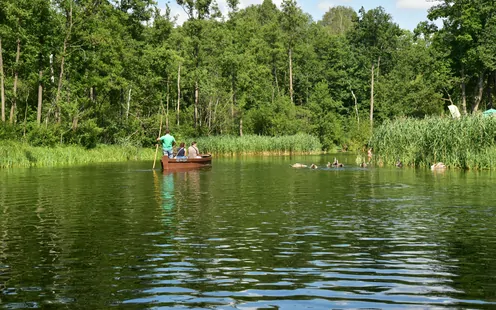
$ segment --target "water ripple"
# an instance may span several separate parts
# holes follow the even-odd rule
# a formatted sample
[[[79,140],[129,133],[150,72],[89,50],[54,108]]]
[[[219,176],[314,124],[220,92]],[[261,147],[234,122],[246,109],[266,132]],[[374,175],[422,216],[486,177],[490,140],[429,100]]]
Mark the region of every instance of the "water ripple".
[[[323,170],[315,171],[289,169],[285,158],[272,161],[227,159],[216,162],[213,169],[166,174],[153,173],[140,164],[124,164],[81,168],[25,169],[0,179],[0,306],[7,309],[44,308],[78,308],[99,309],[111,306],[133,309],[303,309],[357,308],[399,309],[494,308],[496,304],[494,281],[496,277],[496,220],[495,194],[479,175],[475,180],[464,174],[450,176],[450,187],[430,177],[430,172],[361,169]],[[484,180],[492,181],[490,174]]]

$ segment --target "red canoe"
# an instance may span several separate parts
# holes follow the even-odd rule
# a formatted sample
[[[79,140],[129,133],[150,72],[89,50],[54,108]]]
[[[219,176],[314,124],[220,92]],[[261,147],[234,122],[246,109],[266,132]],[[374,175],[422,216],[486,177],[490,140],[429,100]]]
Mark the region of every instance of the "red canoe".
[[[212,156],[210,155],[202,155],[202,158],[178,158],[180,159],[172,158],[168,158],[167,156],[163,156],[161,160],[162,169],[163,171],[170,170],[176,170],[189,169],[205,167],[211,166]]]

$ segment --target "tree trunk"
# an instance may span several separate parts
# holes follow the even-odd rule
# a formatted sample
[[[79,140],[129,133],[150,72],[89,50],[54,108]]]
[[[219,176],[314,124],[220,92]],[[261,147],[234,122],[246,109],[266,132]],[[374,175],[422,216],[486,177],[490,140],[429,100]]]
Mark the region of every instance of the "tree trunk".
[[[166,127],[168,130],[169,126],[169,93],[169,76],[167,79],[167,85],[166,102]],[[162,107],[162,101],[161,103],[161,109]]]
[[[492,93],[492,84],[491,82],[493,78],[494,72],[492,72],[488,74],[488,79],[487,83],[488,87],[487,92],[488,100],[488,104],[489,108],[492,108],[493,104]]]
[[[376,73],[376,78],[375,82],[377,83],[379,82],[380,70],[381,58],[379,55],[377,63],[377,67],[375,71]]]
[[[10,124],[14,123],[14,118],[17,102],[17,92],[18,72],[18,67],[20,55],[20,39],[17,39],[17,49],[15,65],[14,79],[13,90],[13,102],[11,107],[10,116]]]
[[[290,87],[289,92],[290,90],[290,95],[291,103],[294,103],[293,94],[293,84],[292,61],[292,48],[289,48],[289,75]]]
[[[467,115],[467,111],[466,96],[466,86],[465,79],[464,68],[462,68],[461,73],[462,82],[461,80],[462,102],[462,111],[463,115]]]
[[[26,97],[25,107],[25,111],[23,127],[23,137],[27,136],[26,135],[27,118],[28,104],[29,92],[28,95]]]
[[[371,84],[370,103],[370,125],[372,129],[373,127],[373,122],[374,104],[374,69],[375,65],[373,64],[372,63],[371,74]]]
[[[177,99],[177,124],[179,127],[180,123],[180,101],[181,95],[180,80],[181,66],[179,63],[178,70],[177,87],[177,94],[178,92]]]
[[[354,99],[355,107],[356,114],[357,118],[357,124],[359,124],[360,123],[359,116],[357,101],[357,99],[352,89],[351,91],[352,95]]]
[[[234,120],[234,108],[236,104],[236,95],[235,80],[235,76],[233,72],[232,77],[232,94],[231,111],[231,116]]]
[[[77,130],[78,124],[78,116],[76,115],[73,119],[72,126],[72,130],[75,131]]]
[[[55,101],[55,109],[56,109],[55,113],[57,122],[60,123],[61,121],[61,113],[60,108],[58,102],[59,102],[62,85],[63,79],[64,67],[65,57],[67,49],[68,42],[70,38],[73,23],[72,22],[72,0],[70,3],[70,8],[67,16],[66,17],[68,21],[68,27],[69,27],[64,40],[63,45],[63,49],[60,67],[60,71],[58,84]]]
[[[275,84],[278,96],[280,95],[280,91],[278,83],[277,72],[277,68],[274,64],[274,69],[273,69],[275,80]]]
[[[52,84],[55,82],[54,72],[53,63],[53,54],[50,54],[49,58],[50,68],[50,80]]]
[[[472,112],[474,113],[477,112],[479,107],[480,103],[482,100],[484,85],[484,72],[482,72],[479,77],[478,84],[477,89],[478,87],[476,98],[475,96],[474,104],[472,108]]]
[[[43,88],[42,79],[43,75],[43,71],[41,69],[39,72],[39,76],[38,95],[37,116],[37,122],[39,126],[41,124],[42,108],[42,102]]]
[[[126,120],[128,120],[130,109],[131,94],[132,88],[130,87],[128,94],[127,104],[126,109]]]
[[[4,78],[3,59],[2,52],[1,37],[0,39],[0,90],[1,110],[1,118],[2,122],[5,122],[5,101],[4,82]]]
[[[243,135],[243,121],[242,117],[240,117],[239,128],[240,137],[244,136]]]
[[[219,98],[217,98],[214,108],[213,119],[212,123],[213,122],[215,125],[217,112],[217,107],[219,103]]]
[[[76,110],[76,112],[73,117],[72,126],[72,130],[75,131],[76,131],[78,126],[79,114],[78,110]]]
[[[209,100],[208,109],[208,122],[209,134],[211,130],[212,113],[212,99],[210,96]]]
[[[195,89],[194,114],[195,129],[197,129],[198,125],[198,112],[199,94],[199,87],[197,79],[195,82]]]

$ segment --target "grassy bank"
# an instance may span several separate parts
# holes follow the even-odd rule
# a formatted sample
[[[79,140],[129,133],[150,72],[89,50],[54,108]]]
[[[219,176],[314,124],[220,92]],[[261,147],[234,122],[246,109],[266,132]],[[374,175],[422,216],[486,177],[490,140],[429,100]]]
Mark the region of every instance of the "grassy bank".
[[[473,117],[465,117],[459,120],[435,117],[421,120],[411,119],[402,119],[385,123],[374,131],[371,143],[376,155],[376,161],[381,161],[385,164],[393,165],[399,158],[405,165],[418,166],[427,166],[440,161],[452,168],[473,169],[496,169],[496,118],[486,118],[478,116]]]
[[[119,162],[133,160],[153,160],[155,148],[142,148],[130,146],[100,145],[92,149],[87,149],[77,146],[35,147],[25,143],[10,141],[2,141],[0,145],[0,168],[65,165],[102,162]],[[274,137],[253,136],[248,135],[243,137],[219,136],[187,139],[188,144],[195,139],[198,143],[199,148],[202,152],[220,155],[249,154],[280,154],[297,153],[301,154],[312,153],[317,153],[321,151],[321,145],[318,138],[307,135],[301,135]]]
[[[197,138],[198,146],[202,152],[220,155],[255,154],[288,154],[293,153],[304,154],[321,153],[322,146],[318,138],[305,134],[296,134],[298,135],[273,137],[252,135],[244,135],[243,137],[229,136],[214,136]]]
[[[116,146],[100,145],[93,149],[88,149],[78,146],[35,147],[30,146],[29,144],[9,141],[0,142],[0,168],[15,167],[21,167],[44,166],[65,165],[89,163],[104,162],[116,162],[132,160],[152,160],[155,150],[150,148],[148,149],[129,146]]]

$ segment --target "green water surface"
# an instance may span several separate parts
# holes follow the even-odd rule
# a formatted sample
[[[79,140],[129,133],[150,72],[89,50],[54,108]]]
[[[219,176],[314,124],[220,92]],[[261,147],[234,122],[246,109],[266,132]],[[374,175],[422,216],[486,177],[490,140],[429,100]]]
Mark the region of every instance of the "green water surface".
[[[448,171],[436,174],[429,170],[402,168],[357,168],[354,156],[339,156],[346,165],[344,169],[327,169],[325,163],[333,160],[334,156],[214,159],[212,168],[165,174],[151,171],[151,162],[94,165],[89,166],[0,170],[0,308],[13,309],[33,308],[56,309],[314,309],[348,308],[415,309],[496,309],[496,176],[490,172]],[[289,165],[296,162],[319,164],[319,169],[292,169]]]

